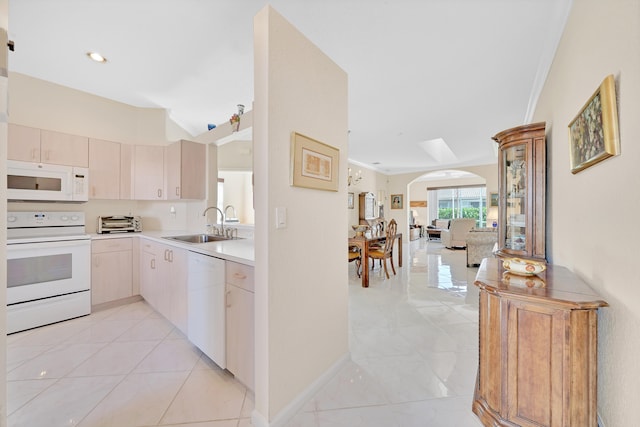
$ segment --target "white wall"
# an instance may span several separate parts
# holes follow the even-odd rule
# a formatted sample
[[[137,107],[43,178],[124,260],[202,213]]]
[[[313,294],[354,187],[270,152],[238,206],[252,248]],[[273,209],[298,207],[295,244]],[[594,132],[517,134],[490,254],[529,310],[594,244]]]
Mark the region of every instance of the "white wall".
[[[192,139],[191,135],[181,129],[169,119],[165,109],[138,108],[18,73],[13,72],[9,75],[13,89],[10,99],[11,123],[124,143],[135,144],[163,145],[181,139]]]
[[[279,425],[309,397],[318,381],[343,362],[348,354],[348,266],[344,257],[347,239],[347,218],[345,211],[347,192],[346,176],[348,143],[347,75],[268,5],[254,18],[254,65],[255,93],[253,124],[256,226],[255,231],[256,376],[254,425]],[[326,143],[339,149],[339,190],[335,192],[289,186],[291,132],[295,131]],[[287,228],[276,229],[275,211],[277,207],[287,208]]]
[[[534,121],[547,121],[547,154],[548,158],[547,195],[547,257],[555,264],[567,266],[594,288],[611,306],[599,311],[598,340],[598,411],[606,427],[637,425],[640,418],[640,405],[636,402],[640,391],[638,355],[640,350],[640,289],[637,270],[640,235],[638,216],[640,209],[638,161],[640,157],[640,38],[640,2],[624,0],[579,0],[574,2],[562,39],[536,109]],[[570,174],[568,131],[566,127],[608,74],[614,74],[617,84],[621,155],[604,161],[574,175]]]

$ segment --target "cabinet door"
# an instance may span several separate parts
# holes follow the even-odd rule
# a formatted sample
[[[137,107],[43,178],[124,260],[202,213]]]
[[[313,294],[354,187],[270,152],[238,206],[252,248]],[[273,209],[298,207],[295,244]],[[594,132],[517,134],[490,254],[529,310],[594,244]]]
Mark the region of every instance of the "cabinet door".
[[[8,124],[8,135],[7,158],[11,160],[15,160],[31,162],[40,162],[40,139],[41,133],[40,129],[13,124]]]
[[[156,245],[148,241],[143,241],[140,245],[140,273],[139,277],[140,283],[140,295],[153,307],[157,309],[160,295],[158,288],[160,276],[159,272],[159,268]]]
[[[132,238],[119,238],[115,239],[96,240],[92,242],[92,264],[91,275],[92,305],[95,305],[128,297],[133,295]]]
[[[227,369],[234,374],[235,377],[249,388],[253,390],[254,384],[254,294],[246,290],[227,283],[226,332],[227,358]]]
[[[164,185],[164,146],[142,146],[138,145],[134,147],[134,172],[133,177],[134,187],[134,200],[163,200],[165,197],[163,189]]]
[[[132,266],[131,259],[132,255],[131,251],[118,251],[116,252],[99,253],[92,255],[92,270],[91,274],[92,280],[91,284],[92,288],[92,305],[113,301],[132,296]]]
[[[122,200],[131,200],[133,197],[133,184],[134,186],[133,178],[134,162],[133,164],[134,146],[126,144],[121,144],[120,149],[120,176],[119,180],[120,184],[120,189],[119,198]]]
[[[201,200],[205,198],[206,172],[206,145],[189,141],[180,141],[181,151],[180,188],[181,199],[199,199]]]
[[[181,154],[181,142],[179,141],[165,147],[165,182],[166,198],[169,200],[181,199]]]
[[[41,162],[45,163],[84,167],[88,167],[88,138],[80,136],[45,130],[41,130]]]
[[[165,169],[166,183],[165,187],[167,195],[167,199],[205,199],[206,150],[205,144],[182,140],[165,147]]]
[[[563,425],[563,413],[567,413],[564,402],[566,396],[563,391],[565,371],[568,367],[566,338],[569,334],[569,311],[541,305],[509,300],[507,332],[509,339],[507,351],[507,373],[508,407],[507,420],[524,427],[555,426]]]
[[[120,195],[121,157],[121,144],[109,141],[94,139],[89,139],[89,160],[90,186],[89,197],[92,199],[119,199]]]
[[[188,305],[187,298],[188,251],[176,248],[171,248],[170,251],[169,271],[166,277],[167,282],[166,293],[168,300],[168,307],[167,318],[184,333],[187,334],[188,315],[187,310]]]

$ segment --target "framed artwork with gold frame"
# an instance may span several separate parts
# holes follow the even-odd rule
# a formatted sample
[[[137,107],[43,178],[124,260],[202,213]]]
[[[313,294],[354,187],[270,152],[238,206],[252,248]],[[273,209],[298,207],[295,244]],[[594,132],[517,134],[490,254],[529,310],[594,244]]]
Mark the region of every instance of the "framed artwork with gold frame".
[[[391,209],[403,209],[403,195],[401,194],[392,194],[391,197]]]
[[[292,132],[291,153],[290,185],[300,187],[331,191],[338,191],[339,153],[339,149],[323,143],[298,133]]]
[[[570,160],[571,172],[575,174],[603,160],[619,154],[619,141],[618,118],[616,101],[615,82],[613,75],[608,75],[576,116],[569,124]]]

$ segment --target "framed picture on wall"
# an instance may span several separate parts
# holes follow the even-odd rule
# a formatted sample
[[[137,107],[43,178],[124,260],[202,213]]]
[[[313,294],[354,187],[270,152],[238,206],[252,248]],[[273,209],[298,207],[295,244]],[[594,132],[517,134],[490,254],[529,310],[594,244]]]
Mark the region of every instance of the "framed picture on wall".
[[[578,114],[569,124],[570,160],[571,173],[575,174],[609,157],[616,156],[619,152],[619,138],[617,108],[616,104],[615,81],[613,75],[608,75],[596,91],[589,99]]]
[[[348,209],[354,209],[354,193],[349,192],[348,195]]]
[[[403,195],[401,194],[392,194],[391,197],[391,209],[403,209]]]
[[[336,148],[293,131],[291,145],[291,158],[290,185],[300,187],[331,191],[338,191],[339,150]]]

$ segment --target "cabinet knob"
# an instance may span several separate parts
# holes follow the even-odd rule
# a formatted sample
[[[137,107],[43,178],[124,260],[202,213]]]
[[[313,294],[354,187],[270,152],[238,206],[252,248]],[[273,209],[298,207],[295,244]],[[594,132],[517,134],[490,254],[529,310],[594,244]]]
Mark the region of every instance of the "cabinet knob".
[[[180,196],[180,187],[176,187],[175,191],[175,195],[178,196]]]

